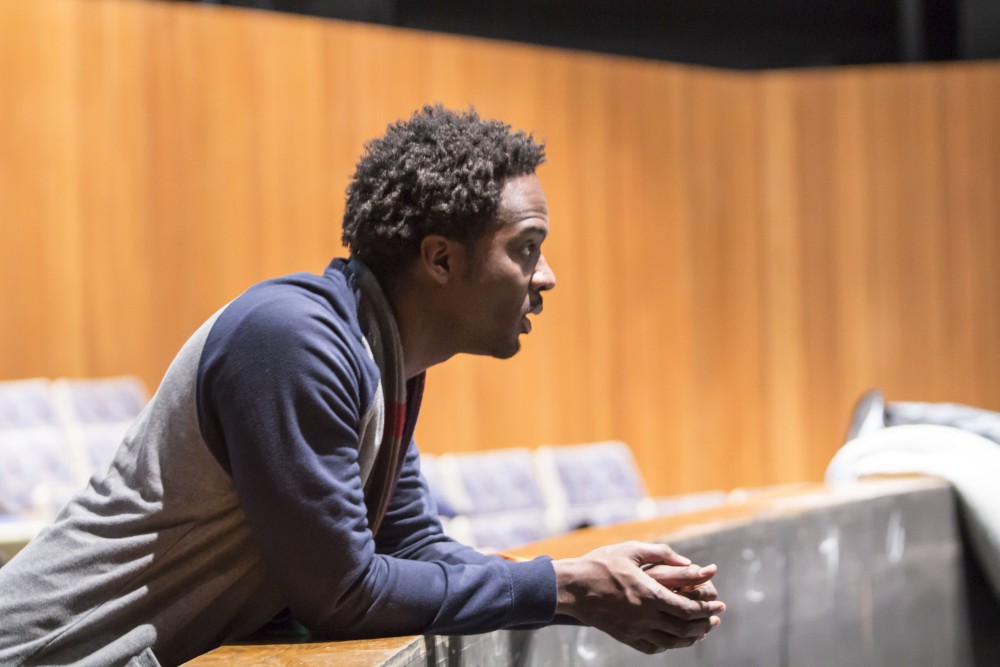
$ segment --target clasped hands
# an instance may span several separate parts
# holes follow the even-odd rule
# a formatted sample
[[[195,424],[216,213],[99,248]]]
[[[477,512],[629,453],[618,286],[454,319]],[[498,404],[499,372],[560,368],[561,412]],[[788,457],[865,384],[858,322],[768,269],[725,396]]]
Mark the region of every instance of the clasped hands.
[[[627,542],[597,549],[579,558],[553,560],[556,573],[558,592],[557,613],[565,614],[605,632],[620,641],[644,653],[651,654],[674,648],[690,646],[720,624],[719,614],[726,609],[711,581],[717,570],[716,565],[698,566],[666,545],[637,542]]]

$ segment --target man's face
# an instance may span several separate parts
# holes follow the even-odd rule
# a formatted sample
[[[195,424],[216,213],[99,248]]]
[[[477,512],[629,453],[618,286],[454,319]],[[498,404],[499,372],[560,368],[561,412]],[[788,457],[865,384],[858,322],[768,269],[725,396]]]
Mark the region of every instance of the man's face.
[[[532,174],[509,179],[503,187],[497,218],[499,223],[489,228],[475,243],[474,252],[468,270],[462,278],[465,308],[463,320],[467,352],[492,356],[503,359],[513,356],[520,348],[519,336],[532,331],[528,315],[538,315],[542,309],[542,292],[555,287],[555,277],[540,250],[549,230],[547,202],[539,180]]]

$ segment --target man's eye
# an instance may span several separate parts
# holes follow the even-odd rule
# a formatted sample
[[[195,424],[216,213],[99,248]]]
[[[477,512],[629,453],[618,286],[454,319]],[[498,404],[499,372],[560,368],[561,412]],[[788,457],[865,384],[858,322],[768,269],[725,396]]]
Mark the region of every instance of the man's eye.
[[[538,246],[534,243],[529,243],[522,247],[522,253],[527,257],[533,255],[536,250]]]

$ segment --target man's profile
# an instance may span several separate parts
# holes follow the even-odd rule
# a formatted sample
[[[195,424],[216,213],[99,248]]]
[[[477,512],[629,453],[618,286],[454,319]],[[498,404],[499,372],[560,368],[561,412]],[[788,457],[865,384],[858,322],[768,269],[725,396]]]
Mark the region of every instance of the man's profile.
[[[513,357],[556,281],[541,249],[550,229],[547,202],[535,169],[545,160],[544,147],[527,134],[469,112],[427,106],[368,144],[348,189],[343,228],[349,259],[334,259],[321,275],[299,273],[257,284],[207,319],[177,354],[152,400],[130,428],[108,471],[95,476],[44,531],[0,572],[0,664],[176,665],[225,642],[247,637],[281,613],[290,613],[319,640],[425,633],[458,634],[543,625],[560,617],[596,627],[643,652],[691,645],[719,623],[713,567],[699,568],[664,545],[629,543],[605,547],[578,558],[514,562],[478,552],[445,536],[428,501],[413,437],[427,369],[460,353]]]

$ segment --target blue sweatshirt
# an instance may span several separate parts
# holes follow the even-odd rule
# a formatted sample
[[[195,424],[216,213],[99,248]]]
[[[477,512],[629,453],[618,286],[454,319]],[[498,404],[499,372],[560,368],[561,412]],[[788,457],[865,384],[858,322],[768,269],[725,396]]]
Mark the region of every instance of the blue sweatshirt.
[[[479,553],[443,535],[419,469],[419,456],[412,440],[386,516],[376,536],[369,530],[362,478],[370,468],[358,451],[380,438],[384,414],[378,371],[358,322],[359,291],[348,263],[336,259],[322,275],[297,274],[256,285],[210,318],[181,349],[149,405],[131,426],[108,471],[96,475],[49,527],[0,571],[0,665],[71,663],[83,665],[178,664],[223,643],[248,635],[286,607],[318,637],[336,639],[423,633],[457,634],[552,622],[556,598],[555,574],[548,558],[517,564]]]

